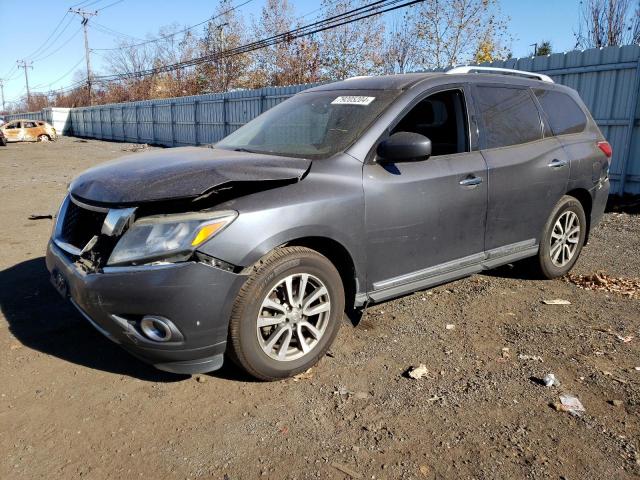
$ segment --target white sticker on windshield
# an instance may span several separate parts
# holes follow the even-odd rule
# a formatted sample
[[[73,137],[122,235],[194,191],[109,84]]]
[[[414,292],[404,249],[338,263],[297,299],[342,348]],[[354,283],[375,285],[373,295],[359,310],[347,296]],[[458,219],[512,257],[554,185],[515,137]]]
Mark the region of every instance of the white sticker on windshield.
[[[339,96],[331,102],[331,104],[346,105],[360,105],[364,106],[368,105],[375,100],[375,97],[363,96]]]

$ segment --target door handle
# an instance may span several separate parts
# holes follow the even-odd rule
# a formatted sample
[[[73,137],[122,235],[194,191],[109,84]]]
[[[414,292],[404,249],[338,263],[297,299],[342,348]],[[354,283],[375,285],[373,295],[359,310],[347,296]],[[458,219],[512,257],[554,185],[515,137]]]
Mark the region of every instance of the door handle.
[[[561,168],[567,166],[568,164],[567,160],[565,160],[553,159],[547,166],[554,169],[559,168]]]
[[[459,182],[460,185],[465,186],[476,186],[482,183],[483,179],[481,177],[470,175],[464,179]]]

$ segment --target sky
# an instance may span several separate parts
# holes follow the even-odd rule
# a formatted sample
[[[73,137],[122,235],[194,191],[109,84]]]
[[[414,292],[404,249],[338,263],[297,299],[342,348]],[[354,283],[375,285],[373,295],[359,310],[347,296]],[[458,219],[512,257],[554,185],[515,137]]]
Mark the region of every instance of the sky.
[[[84,60],[84,40],[79,16],[66,13],[69,8],[83,2],[87,10],[101,9],[96,17],[92,17],[89,24],[96,23],[96,28],[89,28],[89,43],[91,49],[116,47],[118,39],[99,30],[102,26],[130,36],[144,39],[150,34],[156,34],[160,27],[175,23],[184,26],[196,24],[211,16],[217,3],[213,0],[183,0],[177,1],[155,0],[38,0],[30,0],[28,8],[20,8],[21,3],[14,0],[0,0],[0,38],[4,39],[4,48],[0,48],[0,77],[4,84],[4,95],[7,102],[18,100],[26,92],[24,71],[16,68],[16,59],[33,59],[33,69],[29,69],[29,84],[32,91],[43,91],[70,85],[77,70],[86,71]],[[532,51],[534,42],[550,40],[556,53],[571,50],[575,43],[573,33],[577,28],[579,0],[501,0],[501,7],[504,14],[510,18],[510,30],[514,37],[511,49],[515,57],[528,56]],[[316,11],[320,0],[290,0],[298,17]],[[252,0],[239,10],[249,23],[251,15],[257,16],[266,0]],[[98,73],[103,72],[101,52],[97,51],[91,54],[92,68]],[[62,19],[61,26],[46,44],[44,44]],[[234,5],[243,3],[247,0],[235,0]],[[304,18],[312,20],[316,12]]]

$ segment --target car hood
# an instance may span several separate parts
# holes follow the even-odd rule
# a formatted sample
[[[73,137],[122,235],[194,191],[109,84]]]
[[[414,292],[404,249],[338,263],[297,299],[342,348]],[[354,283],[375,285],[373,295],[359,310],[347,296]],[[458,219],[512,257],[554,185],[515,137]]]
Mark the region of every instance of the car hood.
[[[123,204],[195,198],[205,195],[230,184],[253,182],[299,181],[309,169],[312,160],[199,147],[181,147],[134,154],[91,168],[74,179],[70,186],[70,192],[75,197],[97,203]]]

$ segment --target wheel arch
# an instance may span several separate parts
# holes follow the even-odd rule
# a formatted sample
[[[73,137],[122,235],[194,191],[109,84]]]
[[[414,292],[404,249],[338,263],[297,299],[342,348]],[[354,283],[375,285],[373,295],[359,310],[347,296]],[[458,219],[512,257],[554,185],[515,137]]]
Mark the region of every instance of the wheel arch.
[[[345,296],[345,306],[347,310],[353,309],[355,305],[356,294],[358,293],[358,272],[353,257],[347,248],[342,244],[336,240],[328,237],[318,236],[310,236],[292,239],[277,247],[294,246],[305,247],[315,251],[326,257],[336,268],[342,280]]]
[[[591,225],[591,217],[592,205],[593,201],[591,195],[587,189],[581,188],[576,188],[566,193],[566,195],[571,196],[577,199],[581,204],[584,210],[587,224],[586,232],[585,237],[585,244],[587,244],[589,237]]]

